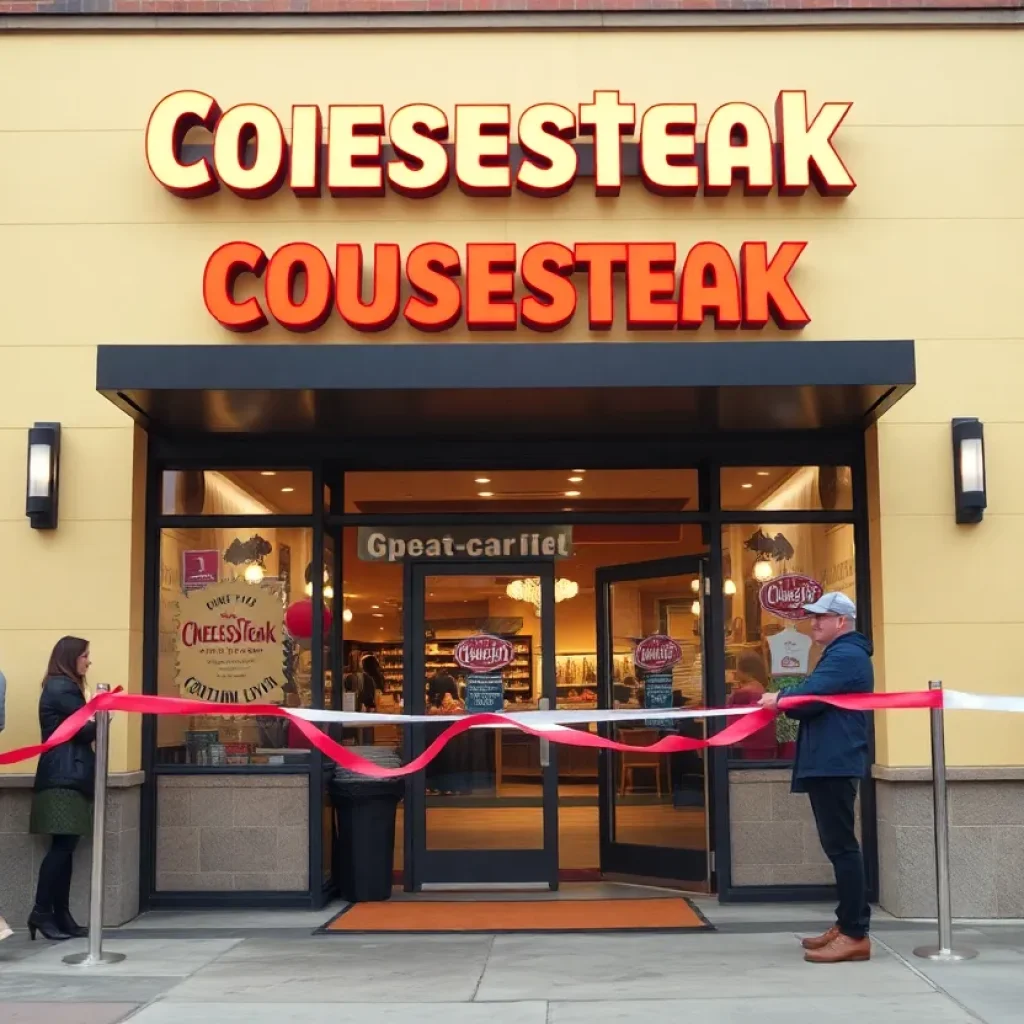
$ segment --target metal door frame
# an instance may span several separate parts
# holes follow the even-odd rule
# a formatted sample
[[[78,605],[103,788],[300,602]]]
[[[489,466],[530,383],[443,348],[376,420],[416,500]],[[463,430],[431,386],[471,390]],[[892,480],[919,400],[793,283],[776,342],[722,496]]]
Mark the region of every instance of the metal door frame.
[[[405,857],[404,882],[406,891],[420,891],[424,885],[460,883],[481,884],[514,883],[546,883],[551,890],[558,889],[558,769],[557,746],[541,740],[548,764],[542,764],[543,845],[540,849],[482,850],[431,850],[427,848],[426,825],[426,774],[420,771],[407,778],[405,801]],[[555,566],[553,560],[511,561],[497,560],[460,562],[407,561],[405,568],[404,648],[405,677],[403,695],[408,714],[425,714],[425,658],[424,654],[425,590],[427,576],[475,576],[515,575],[539,577],[541,584],[541,696],[555,706],[555,650],[554,597]],[[409,758],[418,757],[425,747],[423,726],[407,727],[410,744]]]
[[[705,828],[705,847],[700,851],[614,842],[613,837],[614,809],[616,790],[614,751],[601,750],[599,757],[599,802],[600,862],[602,874],[666,880],[675,883],[695,883],[704,892],[711,887],[711,825],[712,817],[710,777],[712,758],[704,758]],[[677,557],[598,568],[595,573],[596,589],[598,683],[599,708],[612,708],[612,631],[610,594],[612,584],[672,576],[697,575],[700,581],[699,593],[706,607],[709,593],[708,558],[702,555]],[[700,624],[704,698],[701,703],[707,703],[708,679],[706,617],[702,614]],[[609,722],[599,725],[600,735],[607,737],[613,733]]]

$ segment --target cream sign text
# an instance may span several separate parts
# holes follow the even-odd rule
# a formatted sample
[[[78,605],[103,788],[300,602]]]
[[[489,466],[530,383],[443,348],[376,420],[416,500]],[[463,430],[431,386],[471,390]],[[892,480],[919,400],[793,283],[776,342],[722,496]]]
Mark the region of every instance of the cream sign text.
[[[146,130],[146,156],[153,175],[172,194],[189,200],[208,196],[222,187],[247,200],[262,200],[286,188],[299,198],[366,199],[389,193],[426,200],[455,183],[462,192],[473,197],[509,197],[515,191],[547,199],[565,194],[582,179],[581,151],[590,149],[594,193],[604,198],[621,194],[626,146],[635,147],[643,186],[662,197],[802,195],[812,189],[824,196],[848,196],[856,186],[833,141],[852,104],[828,101],[813,112],[803,91],[780,91],[771,124],[763,111],[750,103],[728,102],[712,112],[703,128],[694,103],[663,103],[641,110],[614,91],[599,91],[575,108],[543,102],[515,116],[507,104],[458,104],[451,116],[433,104],[411,103],[387,115],[381,105],[355,105],[293,106],[287,124],[270,108],[247,102],[222,111],[214,97],[194,90],[167,95],[154,110]],[[354,331],[385,331],[400,318],[421,332],[445,331],[463,322],[468,330],[561,330],[575,319],[581,294],[586,295],[590,330],[608,330],[615,322],[616,278],[624,275],[625,321],[629,330],[695,329],[710,318],[717,328],[802,328],[811,320],[788,279],[807,242],[750,240],[734,255],[716,241],[680,248],[672,241],[626,242],[476,242],[460,248],[430,240],[404,251],[396,244],[374,244],[369,294],[363,294],[364,247],[342,242],[329,254],[305,241],[290,242],[270,253],[251,241],[227,241],[208,258],[203,277],[203,296],[210,314],[228,330],[255,331],[273,321],[293,332],[313,332],[335,314]],[[193,128],[210,132],[213,145],[194,155],[184,141]],[[262,296],[236,297],[235,285],[245,275],[261,281]]]

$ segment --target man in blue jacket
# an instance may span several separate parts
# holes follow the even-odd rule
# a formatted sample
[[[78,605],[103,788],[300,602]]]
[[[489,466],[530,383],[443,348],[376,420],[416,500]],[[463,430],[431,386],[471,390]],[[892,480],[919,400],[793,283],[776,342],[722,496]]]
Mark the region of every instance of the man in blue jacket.
[[[868,770],[868,724],[866,712],[841,710],[824,703],[814,702],[785,710],[786,715],[800,722],[793,771],[792,792],[809,794],[821,846],[833,865],[839,898],[835,925],[822,935],[802,940],[806,960],[816,963],[833,963],[870,960],[871,946],[868,936],[870,917],[863,858],[855,830],[855,804],[858,785]],[[825,593],[817,602],[802,606],[811,617],[811,636],[824,650],[814,671],[801,683],[761,697],[760,705],[774,708],[781,698],[802,695],[831,695],[869,692],[873,691],[872,643],[856,629],[856,606],[842,592]]]

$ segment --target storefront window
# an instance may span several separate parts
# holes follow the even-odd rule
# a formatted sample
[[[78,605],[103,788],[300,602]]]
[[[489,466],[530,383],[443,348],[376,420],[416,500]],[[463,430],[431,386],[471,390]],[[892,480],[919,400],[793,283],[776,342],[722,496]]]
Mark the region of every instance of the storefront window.
[[[229,470],[189,470],[166,470],[162,476],[161,512],[165,515],[303,515],[313,511],[312,475],[309,471],[262,469]]]
[[[503,512],[543,513],[618,511],[674,512],[696,510],[699,506],[697,470],[693,469],[650,470],[590,470],[583,468],[556,470],[480,470],[428,472],[361,472],[345,474],[345,510],[349,513],[378,514],[422,512],[458,515]]]
[[[721,470],[721,502],[723,509],[750,511],[762,510],[783,511],[847,511],[853,508],[852,477],[850,466],[816,466],[784,467],[756,466],[752,467],[726,467]]]
[[[723,580],[726,657],[726,681],[729,705],[754,704],[766,690],[775,691],[802,681],[813,669],[821,653],[810,639],[809,621],[798,605],[814,600],[821,592],[840,591],[856,602],[854,531],[853,524],[733,524],[723,529]],[[790,760],[794,755],[797,723],[781,714],[774,723],[730,750],[731,757],[745,761]]]
[[[310,529],[257,527],[168,529],[161,531],[158,694],[208,702],[213,709],[264,703],[306,708],[313,703],[311,634],[313,609],[302,582],[312,555],[312,533]],[[212,766],[295,764],[308,760],[307,741],[277,717],[232,718],[199,714],[191,716],[160,716],[157,721],[157,763]]]

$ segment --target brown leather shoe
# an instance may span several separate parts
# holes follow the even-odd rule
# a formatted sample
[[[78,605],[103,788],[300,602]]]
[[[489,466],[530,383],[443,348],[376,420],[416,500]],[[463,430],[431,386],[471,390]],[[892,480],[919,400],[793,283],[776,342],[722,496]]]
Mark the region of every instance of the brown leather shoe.
[[[834,940],[839,934],[838,925],[834,925],[822,934],[817,936],[805,938],[801,940],[802,947],[806,950],[817,950],[822,949]]]
[[[871,959],[871,944],[869,938],[855,939],[840,933],[830,943],[820,950],[810,950],[805,953],[805,960],[814,963],[833,963],[867,961]]]

